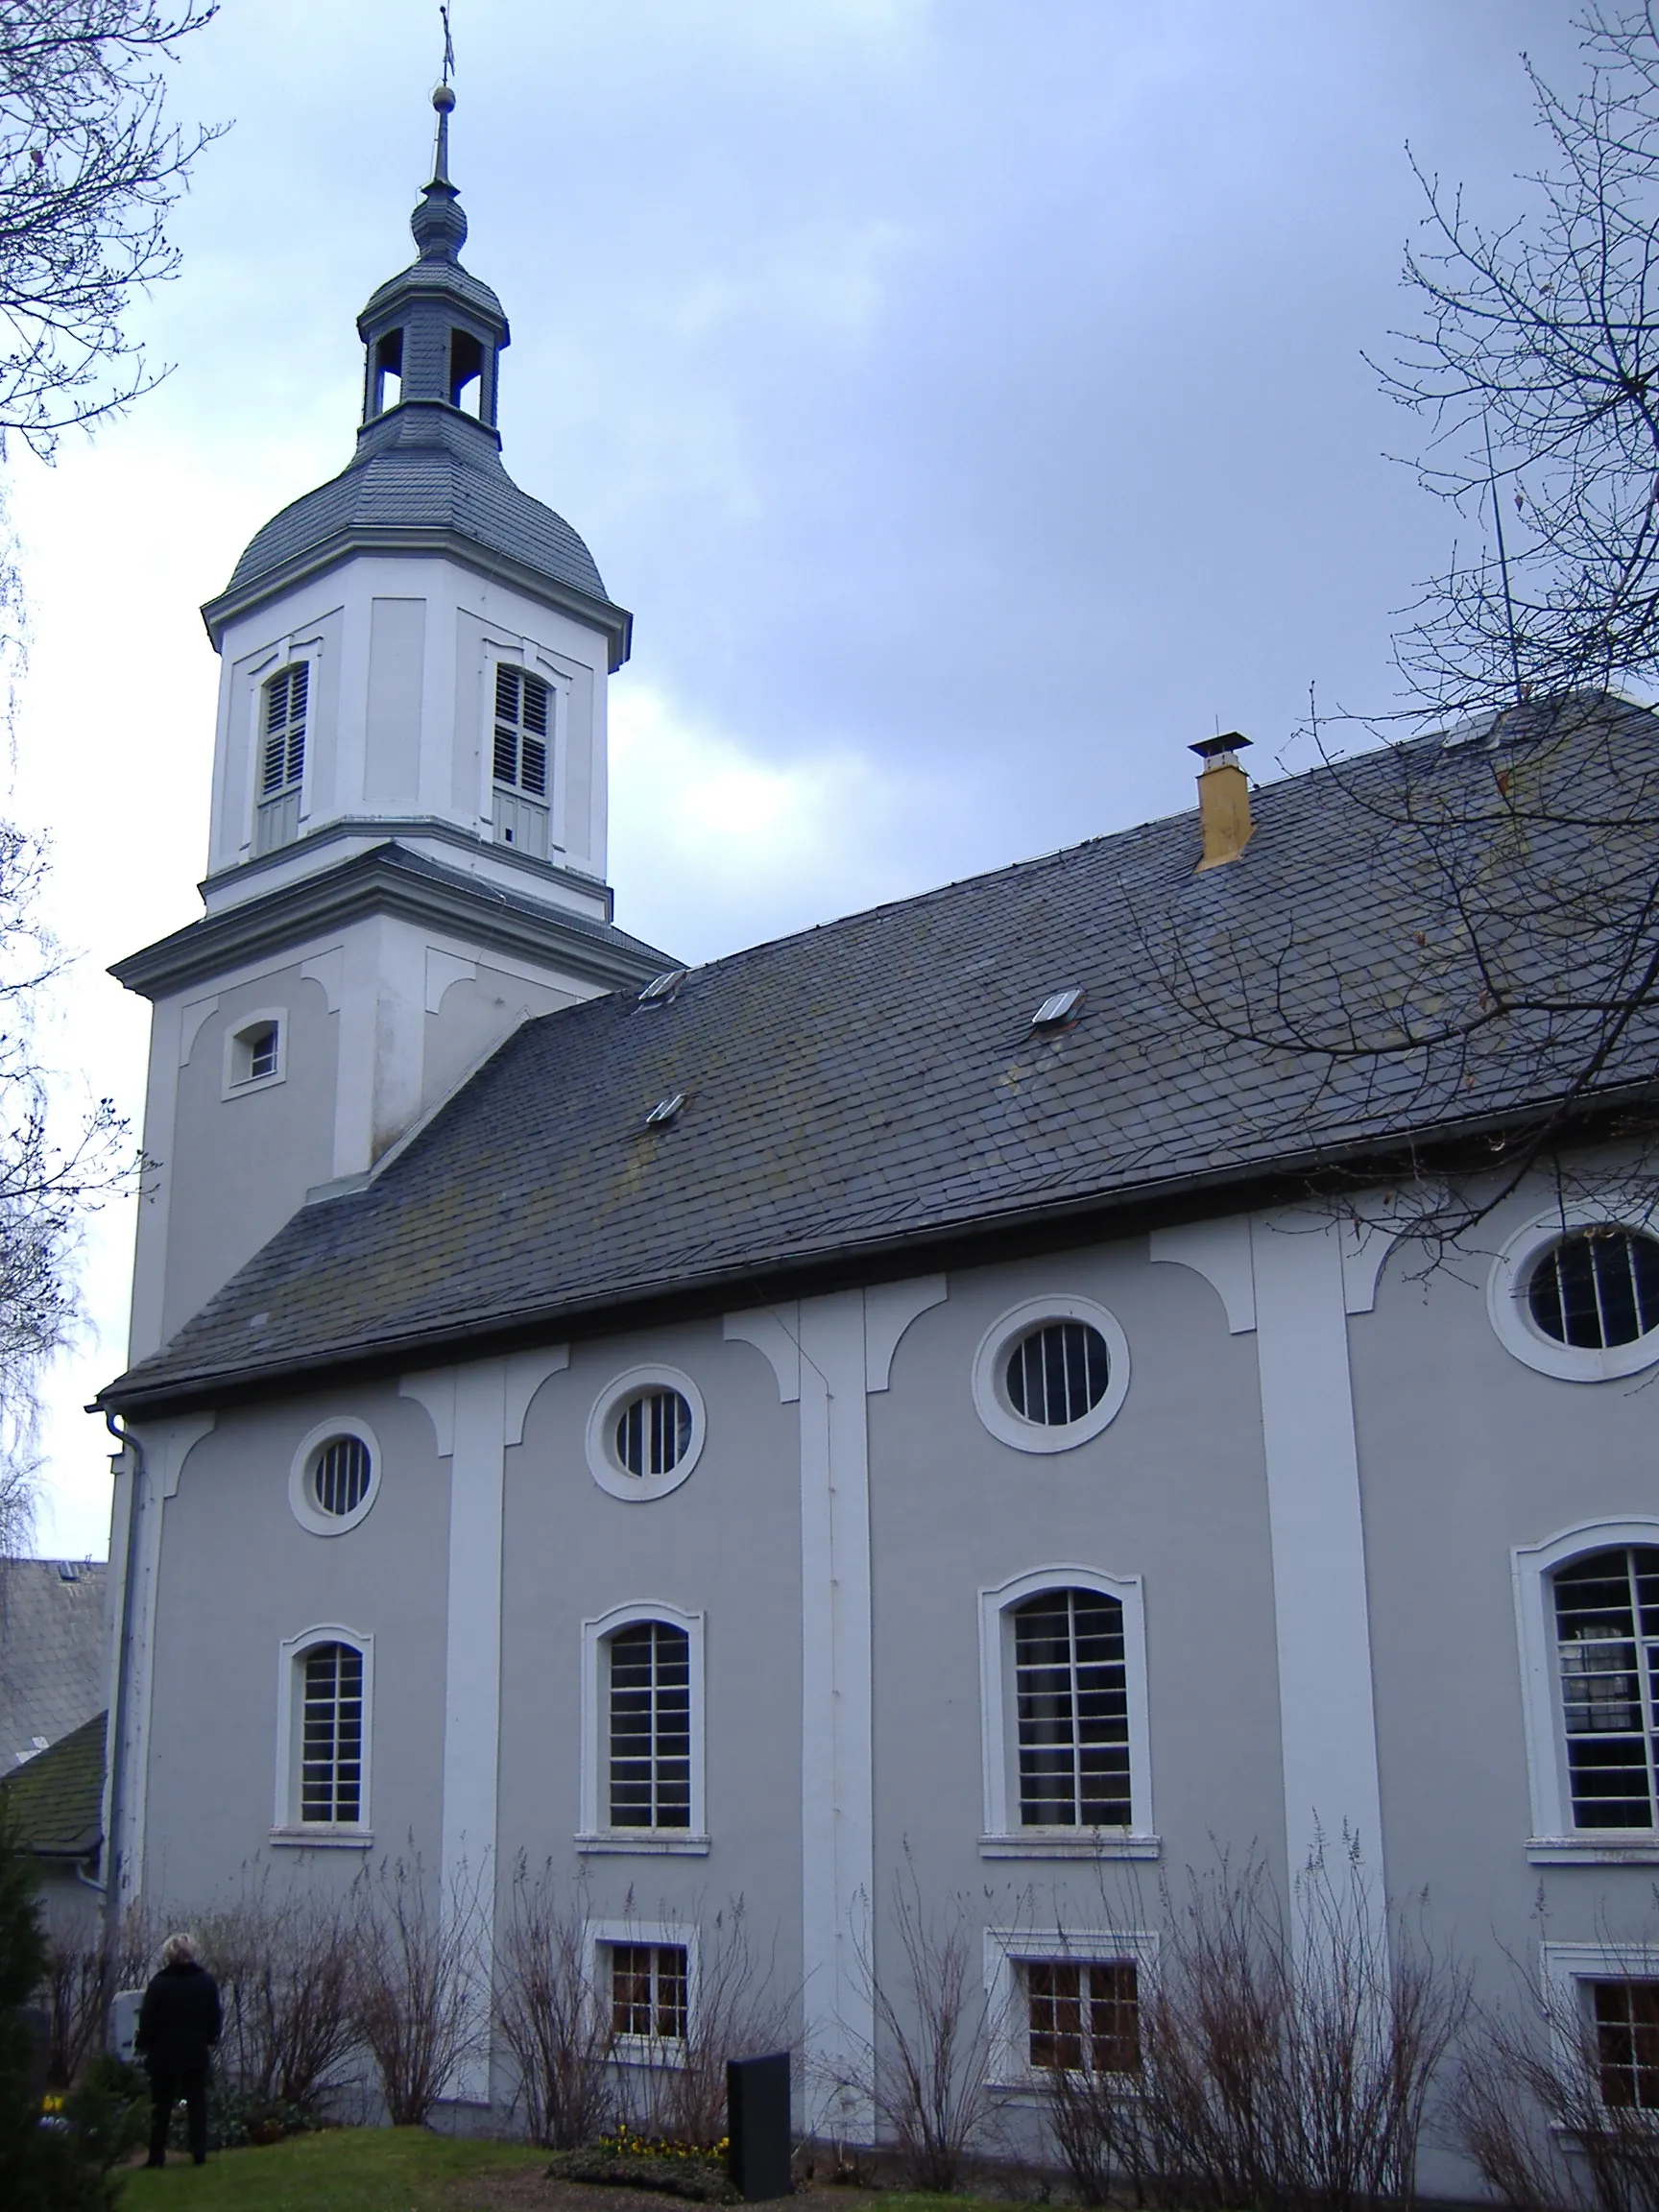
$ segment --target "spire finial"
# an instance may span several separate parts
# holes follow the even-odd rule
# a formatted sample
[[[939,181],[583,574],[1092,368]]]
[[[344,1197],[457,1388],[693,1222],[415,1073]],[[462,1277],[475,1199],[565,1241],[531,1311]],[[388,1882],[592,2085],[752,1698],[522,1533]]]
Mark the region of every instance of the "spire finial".
[[[445,0],[439,9],[444,34],[444,53],[441,81],[432,93],[432,105],[438,115],[434,166],[432,182],[448,183],[448,119],[457,102],[451,82],[455,64],[448,6]]]

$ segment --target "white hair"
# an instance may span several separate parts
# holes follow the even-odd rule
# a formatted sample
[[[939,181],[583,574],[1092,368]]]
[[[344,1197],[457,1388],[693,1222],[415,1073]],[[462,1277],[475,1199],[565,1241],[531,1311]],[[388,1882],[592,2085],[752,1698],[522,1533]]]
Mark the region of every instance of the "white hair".
[[[197,1945],[195,1937],[187,1932],[178,1932],[169,1936],[163,1944],[160,1957],[162,1968],[181,1964],[189,1964],[197,1962]]]

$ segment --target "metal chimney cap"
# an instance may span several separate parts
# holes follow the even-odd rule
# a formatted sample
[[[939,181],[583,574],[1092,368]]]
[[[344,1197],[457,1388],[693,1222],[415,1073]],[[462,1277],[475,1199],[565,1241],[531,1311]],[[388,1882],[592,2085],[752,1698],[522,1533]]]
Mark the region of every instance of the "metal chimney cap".
[[[1234,732],[1218,734],[1212,738],[1191,743],[1188,748],[1208,762],[1214,760],[1249,746],[1253,742],[1241,733]]]

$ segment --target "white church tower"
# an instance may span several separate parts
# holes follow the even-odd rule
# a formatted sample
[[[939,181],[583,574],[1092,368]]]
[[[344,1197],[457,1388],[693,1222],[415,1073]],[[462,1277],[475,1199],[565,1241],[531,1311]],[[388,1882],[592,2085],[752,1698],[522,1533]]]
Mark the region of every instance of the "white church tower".
[[[439,120],[434,174],[410,220],[420,257],[375,292],[357,322],[365,349],[364,408],[355,455],[343,473],[283,510],[255,536],[204,618],[222,663],[204,919],[120,963],[112,973],[155,1005],[144,1137],[151,1163],[137,1238],[130,1357],[136,1361],[164,1342],[309,1197],[360,1177],[525,1017],[650,978],[667,958],[614,929],[606,873],[606,686],[629,652],[631,615],[610,600],[586,544],[561,517],[518,489],[502,467],[497,421],[499,363],[510,334],[500,301],[458,261],[469,227],[446,170],[450,87],[433,93]]]

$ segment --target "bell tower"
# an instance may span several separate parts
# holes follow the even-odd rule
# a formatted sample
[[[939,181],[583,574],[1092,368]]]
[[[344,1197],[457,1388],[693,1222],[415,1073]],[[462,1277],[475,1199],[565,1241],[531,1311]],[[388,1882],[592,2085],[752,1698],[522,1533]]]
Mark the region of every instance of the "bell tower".
[[[222,661],[204,917],[111,971],[155,1006],[143,1144],[151,1163],[136,1246],[131,1357],[139,1359],[167,1339],[300,1206],[362,1182],[384,1154],[525,1018],[610,989],[639,986],[671,961],[615,928],[606,872],[606,685],[629,653],[632,616],[610,599],[588,547],[565,519],[516,486],[502,464],[497,399],[510,325],[497,296],[460,263],[469,227],[447,167],[452,87],[434,91],[438,122],[434,169],[410,220],[418,257],[375,291],[357,321],[365,362],[363,418],[348,468],[279,513],[256,534],[203,618]]]

